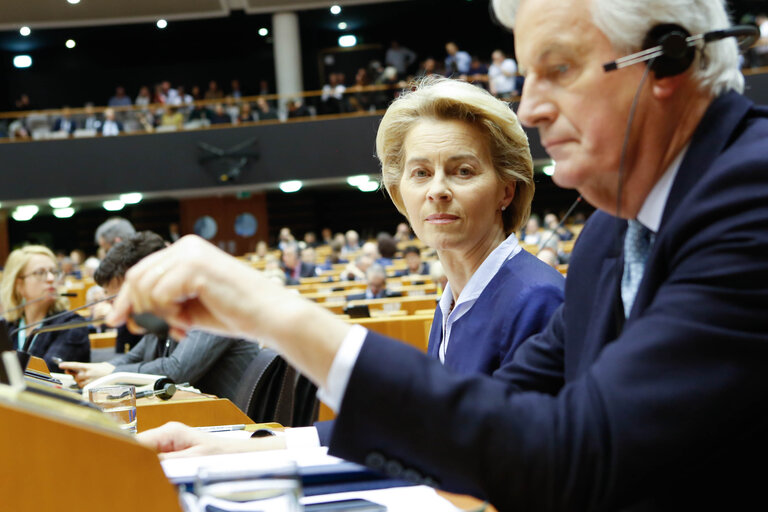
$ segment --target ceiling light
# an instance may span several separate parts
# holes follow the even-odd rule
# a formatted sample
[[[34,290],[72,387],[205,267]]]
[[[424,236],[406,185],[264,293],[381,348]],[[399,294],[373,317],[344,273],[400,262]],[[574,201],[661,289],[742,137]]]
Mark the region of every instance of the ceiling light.
[[[266,28],[263,27],[258,30],[258,34],[263,37],[268,35],[268,33],[269,33],[267,28]]]
[[[103,208],[108,211],[118,211],[122,209],[126,205],[122,201],[118,200],[107,200],[102,203]]]
[[[65,46],[69,49],[71,49],[75,47],[76,46],[76,42],[72,39],[68,39],[65,44]]]
[[[39,207],[35,205],[19,205],[12,213],[12,218],[17,221],[27,221],[31,219],[35,216],[39,210]]]
[[[543,173],[548,176],[553,176],[553,175],[555,171],[555,164],[553,163],[548,165],[547,165],[542,168]]]
[[[75,212],[75,209],[70,207],[65,207],[67,208],[57,208],[53,210],[53,213],[55,217],[60,218],[69,218],[73,216]]]
[[[301,189],[303,184],[300,180],[289,180],[291,181],[286,181],[279,184],[279,189],[285,193],[291,193],[296,192]]]
[[[25,37],[30,35],[31,33],[31,29],[27,26],[22,26],[19,31],[20,35]]]
[[[166,20],[164,19],[160,19],[156,22],[156,26],[160,29],[164,29],[166,28],[168,24]]]
[[[358,189],[364,192],[370,192],[377,191],[380,187],[378,181],[373,180],[362,184],[358,185]]]
[[[349,176],[347,179],[347,183],[351,186],[358,187],[362,184],[366,183],[370,181],[369,175],[356,175],[354,176]]]
[[[336,15],[340,14],[341,10],[341,7],[338,5],[334,5],[330,7],[330,10],[331,14]]]
[[[32,64],[32,60],[31,56],[27,55],[18,55],[13,58],[13,63],[16,68],[29,68]]]
[[[345,30],[347,27],[347,23],[345,22],[339,22],[338,25],[337,24],[339,30]]]
[[[338,42],[339,46],[344,47],[354,47],[357,43],[357,38],[353,35],[343,35],[339,37]]]
[[[141,193],[135,192],[137,193],[128,193],[119,195],[120,201],[126,204],[136,204],[140,202],[143,198]]]
[[[58,198],[53,198],[49,200],[49,205],[53,208],[66,208],[72,205],[72,199],[68,197],[60,197]]]
[[[80,3],[80,0],[67,0],[69,4],[75,5]]]

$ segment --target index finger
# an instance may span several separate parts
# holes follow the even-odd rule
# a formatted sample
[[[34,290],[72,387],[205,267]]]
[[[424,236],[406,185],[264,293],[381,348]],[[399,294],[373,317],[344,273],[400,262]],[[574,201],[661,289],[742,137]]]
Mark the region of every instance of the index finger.
[[[69,362],[63,362],[59,364],[60,369],[79,370],[77,371],[86,369],[89,363]]]

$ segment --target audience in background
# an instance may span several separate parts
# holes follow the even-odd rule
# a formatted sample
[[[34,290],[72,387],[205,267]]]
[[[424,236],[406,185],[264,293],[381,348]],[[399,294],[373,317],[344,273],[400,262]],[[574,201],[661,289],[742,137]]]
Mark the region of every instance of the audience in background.
[[[492,54],[492,62],[488,69],[488,82],[490,92],[495,96],[508,101],[512,96],[519,94],[519,92],[516,88],[517,65],[513,59],[507,57],[502,50],[497,49]]]
[[[400,45],[398,41],[393,40],[386,52],[384,61],[386,65],[394,68],[397,73],[397,78],[403,79],[407,76],[409,68],[416,62],[417,54],[408,48]]]
[[[447,55],[444,62],[446,76],[457,78],[461,75],[469,75],[472,61],[472,57],[466,51],[460,50],[457,44],[453,40],[446,43],[445,48]]]

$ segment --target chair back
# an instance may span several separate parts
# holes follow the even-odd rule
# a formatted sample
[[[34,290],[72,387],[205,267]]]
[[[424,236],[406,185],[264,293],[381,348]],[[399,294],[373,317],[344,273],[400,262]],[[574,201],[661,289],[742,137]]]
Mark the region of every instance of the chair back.
[[[280,423],[285,418],[277,418],[277,410],[283,391],[287,364],[276,352],[270,349],[264,348],[257,355],[243,374],[243,379],[235,394],[234,402],[252,421],[259,423],[276,421]]]
[[[312,426],[318,417],[319,405],[319,401],[316,396],[317,386],[311,382],[305,375],[298,374],[295,386],[294,395],[294,402],[292,423],[292,427]]]

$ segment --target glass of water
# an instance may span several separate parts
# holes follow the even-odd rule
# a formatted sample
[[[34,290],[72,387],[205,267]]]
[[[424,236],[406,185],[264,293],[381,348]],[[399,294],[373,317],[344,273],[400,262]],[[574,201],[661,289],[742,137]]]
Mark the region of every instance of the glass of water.
[[[135,387],[132,385],[116,385],[94,388],[89,391],[89,400],[107,414],[115,420],[123,431],[134,434],[137,432],[137,422],[136,399]]]
[[[295,463],[286,462],[268,467],[241,469],[229,469],[221,467],[201,467],[198,471],[195,483],[195,493],[198,497],[198,510],[202,512],[239,511],[282,512],[301,512],[304,508],[299,504],[302,493],[301,483]]]

